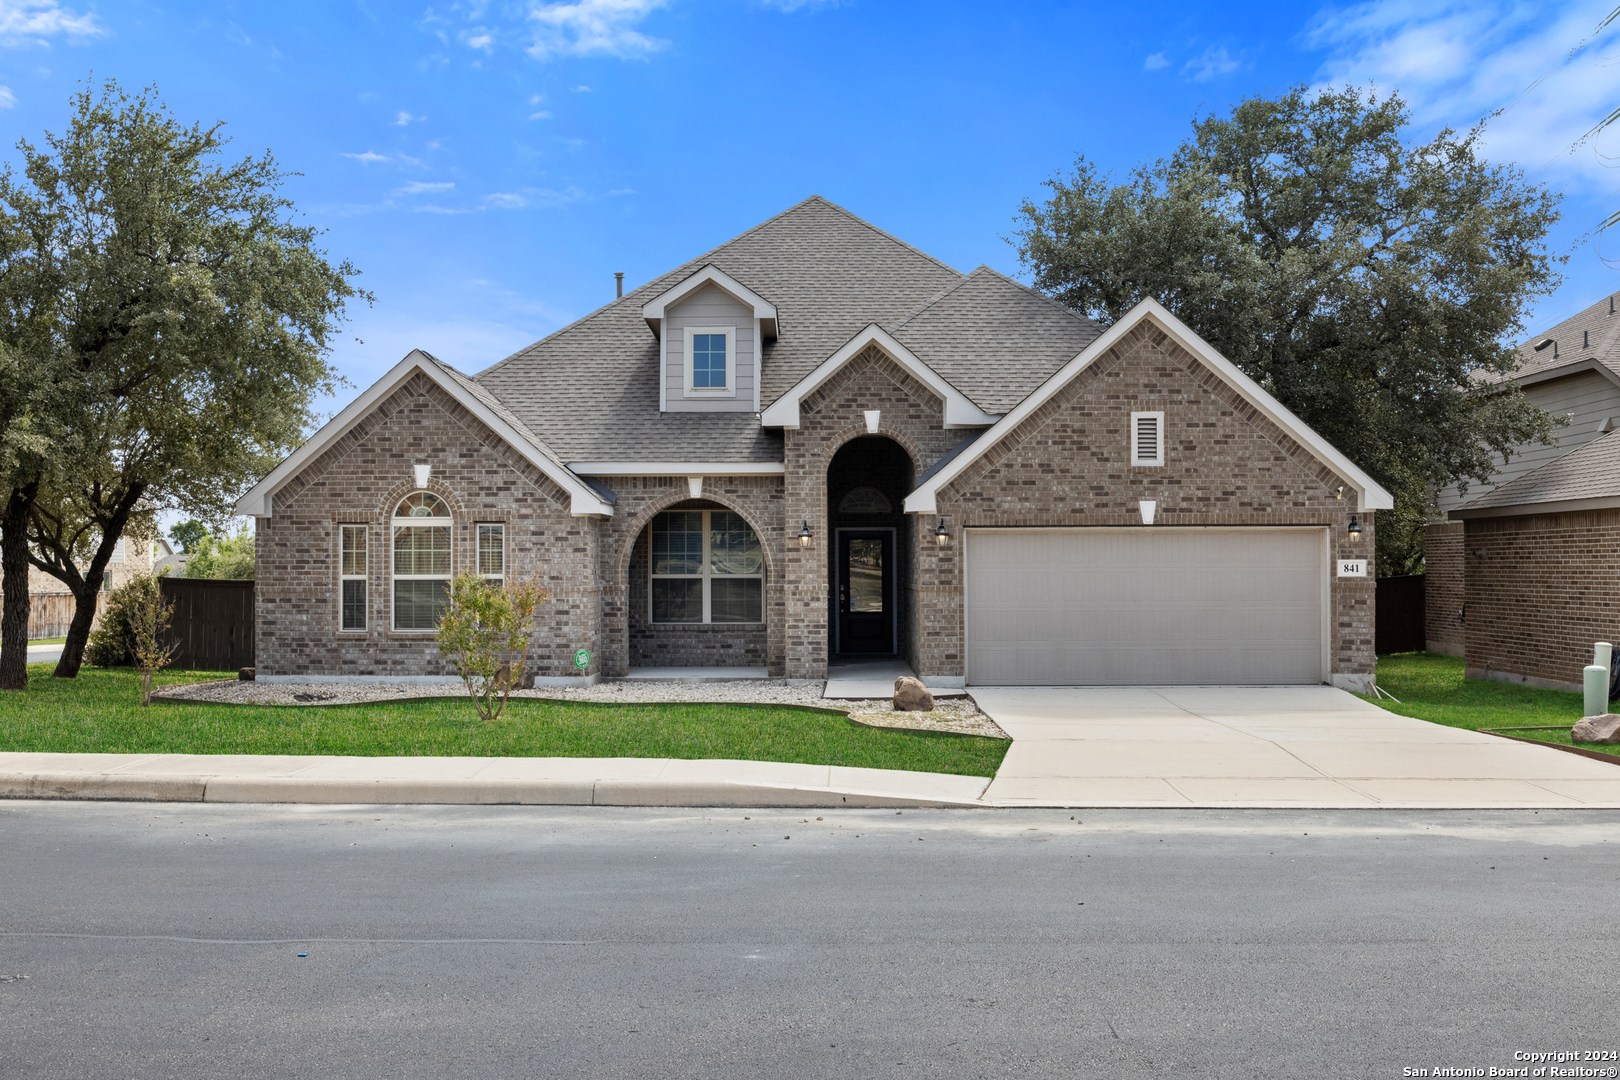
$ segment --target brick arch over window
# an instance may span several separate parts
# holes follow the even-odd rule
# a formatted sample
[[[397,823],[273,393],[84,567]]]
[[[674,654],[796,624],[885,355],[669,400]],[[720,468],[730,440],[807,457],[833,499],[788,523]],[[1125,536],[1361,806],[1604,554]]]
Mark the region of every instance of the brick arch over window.
[[[378,517],[385,522],[392,519],[395,509],[402,500],[415,491],[427,491],[443,499],[449,506],[453,521],[460,522],[470,512],[454,490],[439,480],[430,476],[429,483],[424,486],[415,484],[413,477],[393,486],[384,494],[381,506],[377,510]]]
[[[627,522],[623,539],[614,557],[614,583],[621,587],[628,588],[628,571],[635,544],[657,514],[681,502],[693,501],[688,491],[674,491],[647,505],[633,521]],[[706,491],[698,498],[703,501],[713,502],[741,516],[760,539],[766,562],[766,587],[781,580],[780,552],[769,542],[770,530],[758,521],[742,501],[730,498],[722,493],[712,494]]]

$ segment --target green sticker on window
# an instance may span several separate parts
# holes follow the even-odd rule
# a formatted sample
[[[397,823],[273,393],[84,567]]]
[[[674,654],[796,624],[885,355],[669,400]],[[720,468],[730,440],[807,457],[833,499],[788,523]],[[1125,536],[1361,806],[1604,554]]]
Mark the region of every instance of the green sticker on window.
[[[573,658],[575,664],[578,669],[583,670],[589,667],[591,656],[589,650],[583,648],[576,651]]]

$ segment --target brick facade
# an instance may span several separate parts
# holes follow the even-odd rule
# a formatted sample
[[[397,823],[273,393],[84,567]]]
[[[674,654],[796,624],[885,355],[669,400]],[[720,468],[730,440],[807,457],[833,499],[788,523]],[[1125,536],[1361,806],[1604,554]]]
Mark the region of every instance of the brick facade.
[[[1425,628],[1426,648],[1428,652],[1461,657],[1465,655],[1465,635],[1464,612],[1466,601],[1464,554],[1464,524],[1459,522],[1429,524],[1425,530]]]
[[[508,577],[539,573],[551,599],[538,610],[536,640],[530,651],[528,671],[549,678],[574,676],[573,652],[581,646],[599,652],[601,592],[596,574],[598,532],[590,520],[569,516],[569,497],[438,386],[418,374],[274,493],[274,516],[259,519],[257,534],[257,666],[262,675],[397,677],[453,675],[430,633],[392,631],[389,520],[398,501],[415,489],[412,466],[424,462],[433,468],[429,488],[452,506],[453,572],[458,572],[472,561],[475,522],[505,522]],[[339,632],[338,525],[368,524],[370,587],[367,630],[359,633]]]
[[[939,512],[957,543],[935,545],[934,522],[903,514],[902,501],[918,476],[970,433],[945,429],[943,400],[874,344],[800,402],[800,427],[783,432],[784,475],[705,477],[695,504],[685,477],[611,477],[617,501],[612,518],[572,517],[568,496],[429,378],[415,376],[274,493],[273,515],[259,522],[259,668],[267,675],[431,676],[449,673],[430,635],[389,630],[388,519],[397,500],[414,489],[412,465],[432,465],[431,488],[453,506],[455,569],[472,558],[475,522],[506,521],[509,575],[540,572],[553,597],[542,611],[530,669],[546,679],[577,676],[571,657],[582,646],[594,653],[587,675],[619,676],[642,665],[764,666],[773,677],[825,678],[833,617],[831,563],[838,527],[895,528],[901,653],[923,677],[960,680],[965,670],[960,536],[971,527],[1139,525],[1138,499],[1157,499],[1160,525],[1325,527],[1337,556],[1372,559],[1373,514],[1361,511],[1363,534],[1353,541],[1345,529],[1357,498],[1334,474],[1150,322],[1128,334],[939,494]],[[647,526],[656,513],[684,504],[734,510],[755,528],[765,552],[765,624],[761,627],[653,627],[647,616]],[[1331,581],[1330,671],[1339,680],[1370,680],[1373,669],[1374,582],[1369,578]],[[337,525],[350,521],[371,525],[371,627],[362,634],[338,633]],[[1167,466],[1131,468],[1126,437],[1133,408],[1165,411]],[[879,488],[893,503],[890,515],[839,517],[837,499],[860,482]],[[865,411],[879,410],[877,439],[868,432]],[[804,548],[796,538],[807,522],[814,541]]]
[[[1357,506],[1353,488],[1336,497],[1342,480],[1154,325],[1145,321],[1092,363],[938,494],[938,508],[952,532],[974,527],[1141,525],[1138,500],[1158,502],[1156,526],[1326,526],[1337,558],[1372,559],[1373,514],[1361,511],[1362,536],[1353,540],[1346,527]],[[918,669],[923,676],[956,676],[964,672],[963,593],[959,545],[939,548],[919,543],[918,591],[922,601]],[[1343,684],[1368,685],[1375,668],[1374,635],[1375,581],[1367,577],[1330,579],[1330,674]],[[1165,467],[1131,467],[1128,440],[1131,411],[1165,412]]]
[[[1578,692],[1595,641],[1620,642],[1620,540],[1620,510],[1597,510],[1567,513],[1467,520],[1461,545],[1466,566],[1466,674]]]

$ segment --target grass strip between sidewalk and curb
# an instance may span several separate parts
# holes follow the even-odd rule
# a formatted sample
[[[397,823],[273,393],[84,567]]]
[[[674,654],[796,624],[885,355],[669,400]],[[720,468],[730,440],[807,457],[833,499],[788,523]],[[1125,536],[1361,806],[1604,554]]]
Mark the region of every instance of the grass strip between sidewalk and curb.
[[[943,732],[874,728],[852,723],[842,712],[783,705],[705,704],[620,704],[513,698],[499,721],[480,722],[466,696],[333,706],[258,706],[157,701],[145,709],[139,705],[138,677],[132,670],[84,668],[75,680],[54,680],[50,664],[30,665],[28,691],[0,693],[0,752],[97,753],[729,759],[902,770],[993,777],[1009,745],[1005,740]],[[164,672],[157,678],[160,687],[218,679],[219,672]]]
[[[1569,731],[1583,716],[1584,704],[1582,694],[1488,680],[1466,678],[1464,659],[1427,653],[1404,653],[1379,656],[1377,671],[1378,686],[1394,696],[1399,702],[1367,695],[1355,695],[1393,713],[1448,726],[1494,734],[1520,729],[1528,734],[1506,736],[1524,741],[1583,750],[1620,765],[1620,748],[1574,742]]]

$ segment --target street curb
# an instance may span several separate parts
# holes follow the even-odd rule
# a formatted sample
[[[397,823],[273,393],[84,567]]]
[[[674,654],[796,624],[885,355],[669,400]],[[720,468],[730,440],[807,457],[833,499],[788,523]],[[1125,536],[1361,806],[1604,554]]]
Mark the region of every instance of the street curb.
[[[0,773],[0,798],[23,799],[243,803],[483,805],[559,805],[669,807],[919,808],[989,808],[985,802],[918,798],[877,792],[706,781],[631,779],[438,780],[410,778],[368,779],[226,776],[146,776],[45,772],[37,773]]]

